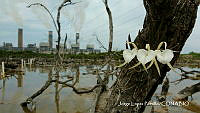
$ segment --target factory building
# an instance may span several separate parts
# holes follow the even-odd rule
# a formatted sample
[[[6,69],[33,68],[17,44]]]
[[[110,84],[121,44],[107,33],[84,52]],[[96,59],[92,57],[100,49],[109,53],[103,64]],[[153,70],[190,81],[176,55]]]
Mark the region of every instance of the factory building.
[[[39,47],[40,52],[45,52],[49,51],[49,43],[47,42],[40,42]]]
[[[94,45],[92,44],[87,44],[86,49],[90,51],[93,51],[94,49]]]
[[[5,43],[4,41],[3,46],[5,48],[12,48],[13,47],[12,43]]]
[[[83,53],[87,54],[92,53],[99,53],[102,51],[95,49],[94,50],[94,45],[92,44],[87,44],[86,49],[80,49],[80,41],[79,43],[80,37],[80,33],[76,33],[75,39],[76,37],[76,43],[75,44],[71,44],[71,50],[68,50],[68,53],[75,54]]]
[[[24,50],[29,51],[38,52],[38,50],[36,46],[36,43],[32,44],[28,44],[26,48],[24,48]]]
[[[28,44],[27,47],[28,48],[36,48],[36,43],[32,44]]]

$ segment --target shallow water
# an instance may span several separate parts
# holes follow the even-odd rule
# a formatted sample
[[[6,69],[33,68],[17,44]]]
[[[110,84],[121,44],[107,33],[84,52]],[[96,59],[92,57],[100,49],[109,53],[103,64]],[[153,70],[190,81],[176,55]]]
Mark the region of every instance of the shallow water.
[[[26,66],[25,75],[14,75],[17,77],[12,77],[7,80],[0,80],[0,113],[25,113],[20,105],[21,101],[22,102],[28,97],[34,93],[41,88],[48,79],[48,76],[52,69],[51,67],[45,68],[43,67],[31,68],[28,66]],[[58,87],[53,83],[50,87],[34,100],[36,103],[36,113],[89,113],[92,107],[93,103],[95,99],[95,93],[85,94],[79,95],[73,92],[71,88],[64,88],[58,92],[57,92],[60,87]],[[91,88],[97,83],[97,77],[94,73],[95,69],[99,66],[91,65],[89,66],[81,66],[65,69],[60,73],[60,80],[66,80],[66,77],[76,76],[77,69],[80,73],[79,82],[75,86],[78,88]],[[167,101],[173,101],[172,97],[176,96],[176,93],[188,86],[194,85],[200,81],[184,80],[178,84],[174,84],[170,83],[169,94],[167,97]],[[181,107],[173,107],[175,106],[167,108],[170,113],[181,113],[179,112],[188,113],[192,113],[192,112]],[[167,75],[170,81],[169,82],[182,78],[174,72],[170,71]],[[193,94],[193,101],[200,105],[200,93]],[[109,88],[113,84],[116,79],[116,76],[110,76],[109,81]],[[161,90],[161,84],[157,90],[155,94],[152,98],[152,101],[156,101],[155,96],[160,94]],[[149,113],[151,108],[152,107],[147,107],[144,113]],[[184,70],[200,70],[200,69],[192,69],[185,67]],[[159,106],[154,109],[161,109]]]
[[[192,80],[187,79],[183,80],[177,84],[176,83],[172,83],[168,84],[170,85],[168,92],[167,98],[166,101],[170,102],[174,102],[173,97],[175,97],[178,92],[187,87],[189,87],[200,82],[200,80]],[[162,110],[167,109],[169,113],[195,113],[191,111],[183,108],[184,107],[178,106],[169,106],[165,107],[159,106],[154,106],[157,112],[161,113],[165,112]],[[176,73],[172,71],[171,71],[167,73],[167,76],[170,82],[181,79],[181,76]],[[200,105],[200,92],[198,92],[192,95],[193,100],[190,102],[193,102],[197,104]],[[162,85],[159,85],[151,101],[154,102],[158,102],[156,98],[157,95],[160,95],[162,87]],[[190,71],[195,70],[200,71],[200,69],[198,68],[192,68],[184,67],[183,69],[187,71]],[[149,113],[149,111],[150,111],[152,107],[151,106],[147,106],[149,107],[146,107],[145,113]],[[176,69],[177,72],[180,73],[180,70]],[[189,100],[191,100],[191,97],[189,97]],[[195,111],[199,113],[200,113],[200,111]],[[200,107],[200,106],[197,106],[199,107]]]
[[[0,113],[23,113],[23,111],[20,105],[20,103],[24,101],[28,96],[30,96],[42,87],[46,81],[47,81],[49,72],[53,69],[49,68],[33,68],[31,69],[27,67],[24,75],[16,75],[16,78],[12,77],[7,80],[0,80]],[[92,107],[95,95],[92,93],[79,95],[73,92],[71,88],[63,88],[60,92],[56,94],[56,90],[58,90],[61,86],[58,87],[53,83],[50,87],[34,100],[36,103],[36,112],[39,113],[88,113]],[[80,88],[88,88],[88,89],[96,85],[97,77],[91,73],[94,68],[95,70],[95,66],[79,66],[81,67],[72,68],[67,69],[62,71],[60,74],[61,77],[58,79],[62,80],[66,79],[67,76],[71,76],[71,77],[76,75],[77,68],[80,72],[80,77],[78,82],[75,86],[75,87]],[[110,84],[110,87],[112,83],[112,79]]]

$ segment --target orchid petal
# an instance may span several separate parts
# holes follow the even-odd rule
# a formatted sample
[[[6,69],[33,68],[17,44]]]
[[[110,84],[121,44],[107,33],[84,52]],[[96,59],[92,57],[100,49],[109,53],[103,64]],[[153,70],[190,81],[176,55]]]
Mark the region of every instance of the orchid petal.
[[[131,50],[126,49],[126,50],[123,51],[123,56],[126,63],[128,63],[136,56],[137,52],[135,49]]]
[[[143,49],[139,49],[141,50],[138,50],[137,58],[139,62],[140,62],[145,65],[145,64],[149,62],[154,58],[155,58],[155,52],[152,50],[148,51]]]
[[[125,61],[124,63],[118,66],[115,67],[119,67],[118,68],[123,66],[128,63],[132,61],[132,59],[136,56],[137,52],[137,50],[135,49],[132,50],[126,49],[123,51],[123,57]]]
[[[169,63],[170,61],[171,63],[172,58],[173,60],[174,55],[172,50],[166,49],[165,51],[164,49],[161,53],[161,51],[157,51],[157,59],[160,63],[165,64]]]

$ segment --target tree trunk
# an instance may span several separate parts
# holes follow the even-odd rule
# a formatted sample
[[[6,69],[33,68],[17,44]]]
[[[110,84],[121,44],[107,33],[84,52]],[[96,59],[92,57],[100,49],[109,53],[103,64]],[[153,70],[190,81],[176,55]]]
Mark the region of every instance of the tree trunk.
[[[187,39],[190,35],[193,29],[196,19],[197,15],[197,11],[199,3],[194,0],[144,0],[144,5],[147,13],[144,21],[143,30],[139,31],[138,35],[134,41],[138,48],[144,48],[146,44],[150,44],[151,49],[155,50],[160,42],[164,41],[167,42],[169,48],[175,51],[180,51],[177,53],[175,53],[175,56],[171,62],[172,66],[174,64],[178,57]],[[116,83],[111,90],[112,90],[110,97],[107,101],[107,104],[104,110],[104,113],[140,113],[144,111],[146,106],[145,105],[146,102],[150,101],[150,100],[157,88],[159,84],[161,84],[168,71],[170,70],[167,65],[163,65],[159,63],[160,70],[162,75],[159,76],[155,66],[153,65],[149,70],[148,68],[148,73],[145,72],[142,66],[139,66],[135,69],[128,69],[137,63],[137,59],[133,59],[132,62],[122,67],[119,75],[117,79]],[[122,106],[124,105],[118,106],[123,102],[131,104],[133,105],[126,106]],[[134,103],[140,103],[143,105],[135,106],[134,107]]]

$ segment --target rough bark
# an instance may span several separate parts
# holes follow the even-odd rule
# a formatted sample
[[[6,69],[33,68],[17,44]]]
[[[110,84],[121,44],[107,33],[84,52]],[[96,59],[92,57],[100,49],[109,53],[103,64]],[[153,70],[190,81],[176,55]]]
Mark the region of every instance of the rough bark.
[[[155,50],[160,42],[163,41],[167,42],[169,48],[175,51],[181,51],[186,41],[190,35],[193,29],[196,19],[197,15],[197,11],[199,3],[194,0],[144,0],[144,4],[146,11],[146,16],[144,21],[143,30],[139,31],[138,35],[134,41],[138,48],[144,48],[147,43],[151,45],[151,49]],[[131,67],[138,62],[136,59],[133,59],[132,62],[126,65],[121,69],[120,74],[117,79],[116,83],[113,87],[110,97],[107,102],[107,104],[105,108],[104,113],[142,113],[145,109],[145,104],[138,106],[119,106],[119,102],[134,103],[144,103],[149,101],[156,90],[158,85],[161,84],[169,69],[166,65],[159,64],[161,75],[160,77],[154,65],[149,69],[147,74],[144,70],[142,66],[140,66],[135,69],[127,69]],[[175,52],[175,56],[171,62],[172,66],[179,56],[180,52],[176,53]]]

